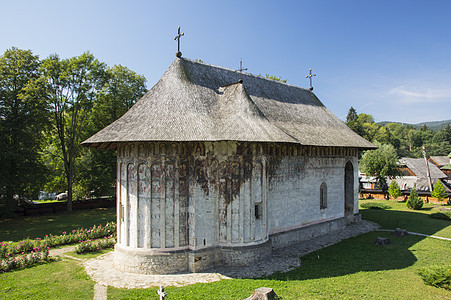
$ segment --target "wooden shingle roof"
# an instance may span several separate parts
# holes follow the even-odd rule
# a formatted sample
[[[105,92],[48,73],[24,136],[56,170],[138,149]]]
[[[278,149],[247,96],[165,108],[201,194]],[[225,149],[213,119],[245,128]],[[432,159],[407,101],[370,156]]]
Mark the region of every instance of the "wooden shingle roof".
[[[355,133],[325,107],[317,97],[309,90],[284,83],[248,74],[183,58],[177,58],[154,87],[145,94],[130,110],[117,120],[85,141],[84,145],[102,148],[115,148],[116,143],[127,142],[154,141],[238,141],[261,142],[280,142],[316,146],[350,147],[364,149],[374,149],[374,145]]]

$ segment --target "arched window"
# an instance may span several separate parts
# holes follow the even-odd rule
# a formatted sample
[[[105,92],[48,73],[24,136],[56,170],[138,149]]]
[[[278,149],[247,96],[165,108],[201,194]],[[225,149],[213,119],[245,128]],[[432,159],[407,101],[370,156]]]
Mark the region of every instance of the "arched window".
[[[325,182],[323,182],[320,187],[320,209],[324,209],[327,208],[327,186]]]

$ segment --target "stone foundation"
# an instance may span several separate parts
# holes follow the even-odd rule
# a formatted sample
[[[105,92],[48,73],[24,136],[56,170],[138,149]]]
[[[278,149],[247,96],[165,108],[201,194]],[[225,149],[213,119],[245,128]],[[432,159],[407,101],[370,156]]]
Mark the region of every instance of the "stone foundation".
[[[227,266],[246,266],[265,259],[271,255],[272,249],[280,248],[326,234],[344,229],[347,226],[345,217],[314,224],[308,224],[302,227],[278,233],[271,234],[269,240],[261,244],[248,246],[226,247],[211,247],[198,250],[184,249],[167,251],[144,249],[128,249],[116,244],[114,254],[114,267],[119,270],[132,273],[147,274],[168,274],[184,272],[200,272],[218,265]],[[360,214],[355,214],[354,218],[357,222],[361,219]]]
[[[156,250],[142,249],[129,249],[121,247],[119,244],[116,244],[114,254],[114,267],[119,270],[126,272],[142,274],[166,274],[177,273],[189,270],[188,255],[188,250],[169,251],[165,252]]]
[[[346,218],[339,218],[331,220],[327,221],[324,221],[320,223],[308,224],[304,226],[294,229],[285,231],[278,233],[270,234],[271,243],[273,248],[279,248],[287,246],[313,238],[319,236],[343,229],[346,227]]]

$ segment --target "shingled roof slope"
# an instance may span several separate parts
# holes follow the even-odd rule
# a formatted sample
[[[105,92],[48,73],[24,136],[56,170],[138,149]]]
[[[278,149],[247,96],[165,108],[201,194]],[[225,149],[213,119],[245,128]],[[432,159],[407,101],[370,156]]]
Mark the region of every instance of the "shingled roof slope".
[[[425,160],[421,158],[407,158],[403,157],[400,162],[402,163],[400,164],[404,164],[418,177],[423,178],[427,178],[427,172]],[[445,174],[435,165],[431,163],[429,163],[430,177],[433,179],[442,179],[447,178],[446,174]]]
[[[450,159],[446,156],[430,156],[430,160],[431,159],[437,163],[439,167],[442,166],[443,166],[450,163]]]
[[[103,148],[121,142],[158,141],[224,141],[283,142],[317,146],[353,147],[364,149],[376,148],[373,144],[356,134],[326,108],[312,92],[306,89],[252,75],[183,58],[177,58],[154,87],[149,91],[123,116],[85,141],[84,145]],[[237,81],[242,77],[242,83]]]

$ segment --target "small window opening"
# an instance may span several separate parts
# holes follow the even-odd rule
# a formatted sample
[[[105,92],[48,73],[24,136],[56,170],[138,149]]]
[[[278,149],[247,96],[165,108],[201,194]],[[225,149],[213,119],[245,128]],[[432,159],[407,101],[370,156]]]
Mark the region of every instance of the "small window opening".
[[[259,204],[255,204],[254,208],[255,218],[257,219],[261,219],[262,214],[261,209],[261,203],[257,203]]]
[[[324,209],[327,208],[327,186],[325,182],[323,182],[320,187],[320,209]]]

